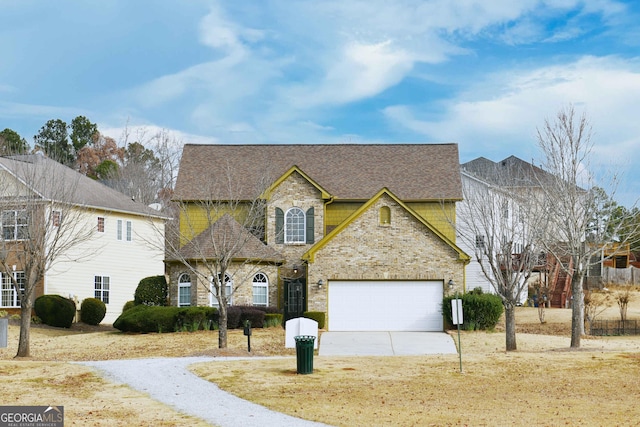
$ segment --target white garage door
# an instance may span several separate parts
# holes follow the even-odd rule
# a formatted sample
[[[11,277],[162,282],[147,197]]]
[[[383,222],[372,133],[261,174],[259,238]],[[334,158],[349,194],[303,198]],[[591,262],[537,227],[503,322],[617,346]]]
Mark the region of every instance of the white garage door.
[[[331,280],[328,287],[328,330],[333,331],[443,331],[442,311],[443,281],[335,281]]]

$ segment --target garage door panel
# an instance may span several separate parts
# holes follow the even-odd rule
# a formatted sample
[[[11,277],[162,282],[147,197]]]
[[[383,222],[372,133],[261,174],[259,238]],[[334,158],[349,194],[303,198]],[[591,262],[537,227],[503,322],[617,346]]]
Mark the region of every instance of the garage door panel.
[[[328,288],[329,296],[328,304],[329,316],[329,330],[336,331],[439,331],[443,329],[441,308],[443,286],[441,281],[331,281]]]

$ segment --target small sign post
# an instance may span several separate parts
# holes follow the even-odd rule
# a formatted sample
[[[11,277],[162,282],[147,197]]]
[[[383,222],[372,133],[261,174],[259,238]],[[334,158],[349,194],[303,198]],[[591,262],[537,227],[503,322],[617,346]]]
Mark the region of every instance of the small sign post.
[[[8,319],[4,318],[0,320],[0,348],[6,348],[8,344]]]
[[[458,298],[457,291],[455,298],[451,300],[452,312],[452,316],[453,324],[457,325],[458,333],[458,344],[460,372],[462,372],[462,356],[460,336],[460,326],[463,322],[463,318],[462,299]]]

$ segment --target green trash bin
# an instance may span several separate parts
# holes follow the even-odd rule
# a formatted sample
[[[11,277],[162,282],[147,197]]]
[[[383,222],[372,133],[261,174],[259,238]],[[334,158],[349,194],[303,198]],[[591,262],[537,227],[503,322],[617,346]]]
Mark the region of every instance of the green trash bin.
[[[297,368],[297,374],[309,374],[313,373],[313,364],[314,346],[315,336],[302,335],[294,337],[296,344]]]

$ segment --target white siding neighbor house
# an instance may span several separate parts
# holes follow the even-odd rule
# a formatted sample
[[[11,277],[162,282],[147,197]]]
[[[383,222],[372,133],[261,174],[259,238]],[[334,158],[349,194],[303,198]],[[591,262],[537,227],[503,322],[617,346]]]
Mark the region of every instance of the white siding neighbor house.
[[[44,268],[44,279],[36,288],[36,297],[45,294],[56,294],[75,300],[78,309],[85,298],[94,297],[104,301],[108,310],[102,324],[112,324],[120,314],[125,303],[133,298],[138,282],[145,277],[164,274],[164,217],[158,212],[132,200],[131,198],[42,155],[0,157],[0,227],[3,231],[0,258],[2,282],[0,309],[18,313],[20,302],[8,273],[19,279],[24,276],[20,245],[32,244],[28,230],[20,231],[25,227],[34,227],[42,223],[46,228],[46,241],[41,249],[46,254],[54,248],[58,251],[54,257],[42,259],[51,260]],[[37,204],[38,209],[26,208]],[[36,222],[31,216],[39,217]]]

